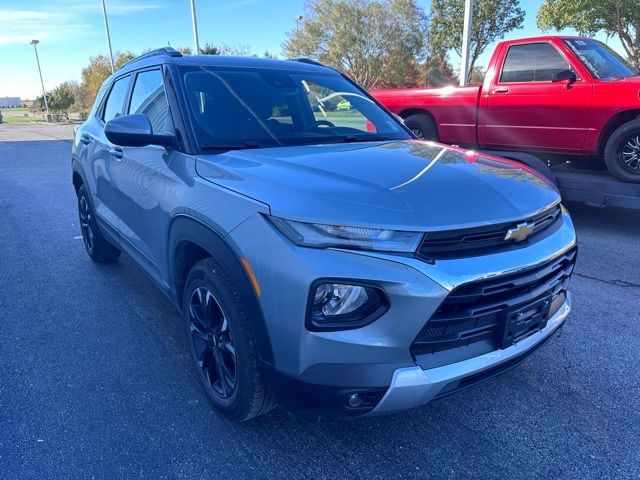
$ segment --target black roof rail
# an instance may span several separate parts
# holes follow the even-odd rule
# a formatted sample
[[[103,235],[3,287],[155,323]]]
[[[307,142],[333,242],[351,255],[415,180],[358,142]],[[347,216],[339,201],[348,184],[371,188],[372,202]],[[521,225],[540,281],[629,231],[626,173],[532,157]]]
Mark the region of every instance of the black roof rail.
[[[138,61],[144,59],[156,56],[160,56],[163,55],[173,57],[182,57],[183,55],[178,51],[171,47],[164,47],[155,49],[143,54],[138,56],[127,62],[124,66]]]
[[[307,58],[294,58],[288,60],[293,61],[308,64],[325,67],[327,66],[323,64],[314,60]]]

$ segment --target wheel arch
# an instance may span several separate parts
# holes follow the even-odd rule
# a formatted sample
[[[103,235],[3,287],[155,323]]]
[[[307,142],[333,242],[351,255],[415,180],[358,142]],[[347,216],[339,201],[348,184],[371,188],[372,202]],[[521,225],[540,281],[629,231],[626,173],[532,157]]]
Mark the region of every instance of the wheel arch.
[[[174,217],[169,227],[168,250],[168,268],[169,284],[173,294],[176,305],[182,310],[183,292],[187,275],[195,263],[205,258],[214,257],[231,276],[238,291],[244,302],[253,331],[257,350],[260,360],[273,366],[273,354],[264,316],[256,293],[249,279],[246,271],[235,248],[220,234],[193,217],[181,214]]]
[[[640,118],[640,109],[631,109],[617,113],[607,120],[600,133],[598,141],[598,155],[602,157],[608,140],[611,136],[619,127],[628,122],[637,118]]]
[[[77,160],[73,159],[72,164],[72,183],[76,192],[77,192],[81,185],[87,184],[86,180],[85,175],[80,165]]]

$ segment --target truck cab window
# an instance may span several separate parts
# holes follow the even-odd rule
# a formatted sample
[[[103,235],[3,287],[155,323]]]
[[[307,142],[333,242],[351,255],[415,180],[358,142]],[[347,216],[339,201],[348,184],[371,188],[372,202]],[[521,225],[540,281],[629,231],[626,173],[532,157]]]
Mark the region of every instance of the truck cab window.
[[[571,67],[555,48],[555,47],[548,43],[532,43],[534,44],[513,45],[508,49],[500,79],[500,83],[531,82],[551,81],[553,74],[557,72],[570,69]]]

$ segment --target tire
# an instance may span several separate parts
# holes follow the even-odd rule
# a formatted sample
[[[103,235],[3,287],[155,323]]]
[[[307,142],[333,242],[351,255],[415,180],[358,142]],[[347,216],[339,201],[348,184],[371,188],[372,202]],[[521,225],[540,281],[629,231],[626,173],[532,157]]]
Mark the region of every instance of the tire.
[[[79,221],[85,249],[92,260],[98,263],[113,263],[119,258],[121,251],[104,238],[97,224],[95,215],[89,195],[84,185],[81,185],[77,191],[77,202]]]
[[[604,157],[606,165],[612,175],[625,182],[640,183],[640,118],[628,122],[616,129],[607,141],[604,152]]]
[[[417,138],[428,140],[438,141],[439,139],[435,122],[429,115],[423,114],[415,114],[407,116],[404,121],[407,128],[412,131]]]
[[[214,258],[207,258],[197,263],[189,272],[183,294],[183,314],[188,344],[196,373],[202,386],[213,405],[228,417],[240,421],[246,421],[268,412],[275,407],[275,403],[262,377],[252,329],[243,300],[240,296],[231,277]]]

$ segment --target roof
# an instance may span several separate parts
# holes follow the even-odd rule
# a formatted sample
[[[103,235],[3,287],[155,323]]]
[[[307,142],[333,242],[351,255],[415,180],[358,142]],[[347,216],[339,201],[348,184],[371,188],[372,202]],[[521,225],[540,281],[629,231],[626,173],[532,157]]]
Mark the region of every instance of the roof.
[[[500,43],[509,43],[532,42],[538,42],[547,41],[555,39],[570,39],[587,38],[587,37],[571,35],[540,35],[542,36],[522,37],[502,40]]]
[[[219,66],[230,67],[275,69],[290,70],[306,72],[334,72],[334,70],[306,59],[292,60],[278,60],[265,58],[213,55],[182,55],[170,48],[162,48],[137,57],[126,64],[115,73],[124,73],[133,70],[161,64],[173,64],[177,65],[214,67]]]

